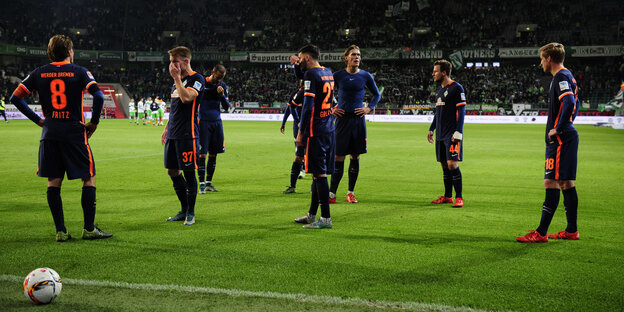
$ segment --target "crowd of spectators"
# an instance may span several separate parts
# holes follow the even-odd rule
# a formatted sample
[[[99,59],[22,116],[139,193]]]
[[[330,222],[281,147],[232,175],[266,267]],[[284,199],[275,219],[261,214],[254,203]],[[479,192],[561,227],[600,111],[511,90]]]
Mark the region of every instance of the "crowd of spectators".
[[[0,42],[41,47],[51,35],[58,33],[72,34],[77,48],[89,50],[163,51],[177,44],[184,44],[197,51],[251,50],[255,51],[294,50],[308,42],[314,42],[327,49],[342,48],[352,43],[365,47],[382,47],[419,49],[425,47],[448,49],[481,47],[537,46],[554,40],[569,45],[598,45],[623,43],[624,33],[618,23],[623,15],[621,3],[616,0],[605,0],[597,4],[582,0],[559,1],[553,0],[500,1],[496,0],[470,1],[444,0],[426,0],[410,1],[388,0],[362,2],[342,0],[329,2],[318,0],[295,1],[283,0],[261,1],[246,0],[234,1],[185,1],[179,0],[157,1],[140,0],[120,2],[113,0],[88,1],[76,0],[23,0],[18,2],[0,1]],[[532,25],[527,29],[518,25]]]

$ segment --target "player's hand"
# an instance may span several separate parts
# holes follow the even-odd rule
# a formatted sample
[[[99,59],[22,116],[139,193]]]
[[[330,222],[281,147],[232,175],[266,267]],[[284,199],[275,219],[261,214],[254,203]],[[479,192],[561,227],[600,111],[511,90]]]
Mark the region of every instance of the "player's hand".
[[[219,96],[223,97],[224,95],[224,90],[222,86],[218,86],[217,88],[217,92]]]
[[[548,132],[548,136],[551,142],[554,142],[555,138],[554,137],[559,133],[555,130],[557,129],[552,128],[554,129],[552,129]]]
[[[283,135],[285,132],[285,125],[281,125],[280,130]]]
[[[291,55],[290,58],[290,64],[293,65],[298,65],[300,64],[300,60],[298,56],[296,55]]]
[[[357,116],[358,115],[360,117],[364,117],[366,114],[370,113],[371,109],[367,107],[360,107],[362,108],[357,108],[354,110]]]
[[[95,132],[97,128],[97,124],[92,124],[94,123],[89,122],[86,124],[85,124],[82,122],[79,123],[83,126],[84,126],[87,132],[87,138],[90,138],[94,132]]]
[[[45,126],[44,125],[45,118],[41,118],[38,122],[37,125],[41,127]]]
[[[168,128],[166,124],[163,131],[163,132],[161,136],[161,144],[164,145],[166,141],[167,132],[167,128]]]
[[[434,132],[433,131],[429,131],[427,135],[427,140],[429,143],[433,143],[433,136]]]
[[[297,135],[296,141],[295,142],[297,146],[303,147],[303,136],[300,130]]]
[[[174,79],[176,78],[180,78],[181,74],[181,70],[179,64],[174,63],[170,63],[169,66],[169,70],[170,74]]]
[[[336,107],[333,112],[334,116],[339,117],[343,117],[343,116],[345,112],[344,110]]]

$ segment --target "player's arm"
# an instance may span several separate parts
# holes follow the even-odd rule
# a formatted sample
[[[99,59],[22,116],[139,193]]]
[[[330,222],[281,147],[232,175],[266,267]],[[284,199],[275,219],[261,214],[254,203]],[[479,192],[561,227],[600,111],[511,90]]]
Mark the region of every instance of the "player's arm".
[[[332,101],[335,105],[332,108],[332,114],[337,117],[343,117],[344,113],[345,113],[344,109],[339,106],[340,103],[337,100],[335,96],[334,96],[332,100]],[[334,88],[334,95],[338,94],[339,95],[338,91],[340,87],[339,86],[340,77],[337,77],[335,72],[334,74],[335,81]]]
[[[454,142],[458,141],[462,141],[463,137],[463,129],[465,114],[466,98],[464,90],[462,87],[458,87],[455,94],[456,112],[456,127],[455,131],[452,136],[451,141]]]
[[[372,94],[372,98],[368,106],[368,107],[357,108],[355,109],[355,113],[362,117],[372,111],[378,103],[381,98],[381,95],[377,87],[373,77],[369,73],[367,76],[366,86],[368,89]]]
[[[430,126],[429,130],[427,134],[427,139],[429,143],[433,143],[433,136],[436,126],[436,118],[437,118],[435,114],[434,113],[434,117]]]
[[[221,90],[223,91],[219,93],[220,95],[221,96],[220,101],[222,108],[226,111],[230,108],[231,104],[230,105],[228,93],[227,86],[223,86]],[[218,91],[219,92],[219,88]]]
[[[284,134],[285,132],[285,124],[290,114],[290,112],[291,110],[289,105],[288,105],[285,110],[282,122],[280,129],[281,133]]]
[[[303,103],[300,122],[300,125],[296,141],[297,146],[303,146],[303,138],[309,136],[309,129],[312,110],[314,103],[314,94],[306,93]]]
[[[181,70],[178,64],[170,63],[169,70],[172,77],[176,86],[177,91],[182,103],[188,104],[193,103],[194,99],[199,95],[198,90],[191,88],[185,88],[182,82],[181,77]]]
[[[34,76],[35,78],[37,73],[33,72],[25,79],[18,86],[14,91],[9,100],[13,104],[17,107],[16,108],[26,116],[32,121],[42,127],[44,123],[44,119],[43,119],[33,111],[30,108],[27,104],[24,99],[27,96],[35,89]]]
[[[291,55],[290,60],[291,65],[294,65],[294,67],[293,71],[295,75],[295,76],[298,80],[303,79],[304,75],[304,72],[301,70],[300,65],[300,60],[298,56],[296,55]]]
[[[564,91],[559,96],[559,100],[561,104],[560,111],[560,115],[559,120],[557,126],[554,130],[557,132],[552,135],[560,133],[573,122],[570,120],[575,108],[575,98],[572,90],[568,88],[568,90]],[[549,136],[553,136],[550,134],[549,132]]]

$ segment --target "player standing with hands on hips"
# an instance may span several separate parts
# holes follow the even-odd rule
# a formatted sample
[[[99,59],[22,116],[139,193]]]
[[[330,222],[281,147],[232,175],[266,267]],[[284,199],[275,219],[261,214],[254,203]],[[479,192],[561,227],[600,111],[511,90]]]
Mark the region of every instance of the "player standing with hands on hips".
[[[462,177],[458,162],[463,160],[463,127],[464,123],[466,99],[464,90],[462,85],[450,78],[452,68],[452,64],[446,60],[438,60],[434,62],[434,67],[432,75],[435,82],[442,84],[436,93],[436,108],[434,117],[427,136],[428,143],[434,143],[433,135],[435,130],[436,136],[435,145],[437,161],[440,162],[443,172],[443,178],[446,194],[431,202],[435,204],[453,203],[452,194],[453,187],[455,189],[456,197],[453,207],[463,207],[464,204],[462,192]]]

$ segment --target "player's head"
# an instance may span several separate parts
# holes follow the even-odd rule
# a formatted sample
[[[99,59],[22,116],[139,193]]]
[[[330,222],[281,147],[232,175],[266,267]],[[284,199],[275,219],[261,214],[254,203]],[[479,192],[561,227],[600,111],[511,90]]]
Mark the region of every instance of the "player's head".
[[[67,36],[63,35],[56,35],[51,37],[49,41],[47,50],[47,54],[49,58],[52,62],[60,62],[65,60],[69,57],[71,62],[73,62],[73,43],[71,39]]]
[[[178,46],[168,51],[170,58],[170,63],[179,65],[181,69],[183,74],[186,74],[190,72],[191,53],[190,49],[184,46]]]
[[[540,63],[545,73],[546,72],[550,72],[553,64],[562,64],[565,58],[565,50],[563,44],[553,42],[545,45],[541,47],[539,51],[540,53],[540,58],[541,62]]]
[[[211,72],[211,82],[216,83],[218,83],[222,81],[226,74],[226,67],[220,64],[216,64],[218,65],[215,65]]]
[[[300,60],[300,65],[302,70],[306,70],[310,67],[312,63],[317,62],[320,54],[320,50],[317,46],[310,44],[308,44],[300,49],[298,53],[298,56]]]
[[[355,45],[351,45],[345,50],[344,54],[344,58],[345,62],[348,67],[351,66],[359,67],[361,60],[361,54],[360,49],[359,47]]]
[[[452,64],[448,61],[443,59],[441,60],[436,60],[434,63],[434,68],[432,74],[433,78],[435,82],[442,82],[446,77],[450,77],[450,76],[452,69]]]

